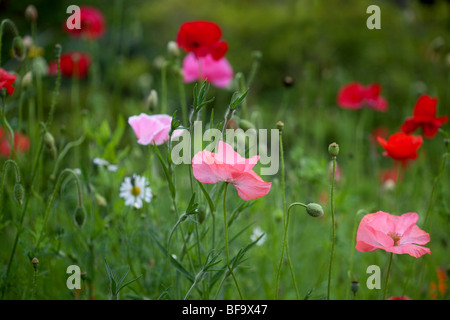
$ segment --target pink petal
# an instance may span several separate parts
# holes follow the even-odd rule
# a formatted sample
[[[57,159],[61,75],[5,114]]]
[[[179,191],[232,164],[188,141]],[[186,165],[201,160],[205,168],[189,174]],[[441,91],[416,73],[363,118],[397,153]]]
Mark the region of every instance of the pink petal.
[[[428,248],[417,245],[411,244],[406,245],[394,246],[389,248],[385,248],[386,252],[391,252],[397,254],[408,254],[416,258],[418,258],[423,255],[426,254],[431,254],[431,250]]]
[[[235,185],[237,191],[239,196],[245,201],[252,199],[256,199],[265,196],[269,192],[271,187],[271,183],[263,181],[254,171],[250,171],[244,173],[237,178],[233,184]]]
[[[147,145],[152,143],[158,145],[162,144],[170,138],[168,134],[170,127],[171,117],[166,115],[153,115],[151,116],[143,113],[138,116],[133,116],[128,119],[129,124],[133,129],[138,139],[138,143],[143,145]]]
[[[211,55],[207,55],[203,57],[196,57],[194,53],[188,53],[183,60],[182,72],[184,77],[184,82],[191,82],[205,79],[217,87],[222,88],[227,87],[231,84],[234,74],[231,66],[225,57],[218,60],[213,59]]]

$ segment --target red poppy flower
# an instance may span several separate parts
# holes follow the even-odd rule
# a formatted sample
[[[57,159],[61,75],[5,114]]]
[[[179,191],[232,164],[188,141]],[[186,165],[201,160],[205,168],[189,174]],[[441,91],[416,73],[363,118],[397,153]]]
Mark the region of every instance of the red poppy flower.
[[[83,37],[89,40],[94,40],[98,39],[105,33],[106,29],[106,25],[104,17],[101,11],[93,7],[87,6],[80,6],[80,19],[81,29],[68,29],[65,23],[64,26],[65,30],[72,36],[76,38]]]
[[[372,108],[378,111],[386,111],[388,106],[387,102],[384,98],[380,96],[381,89],[380,85],[375,83],[368,86],[367,87],[359,83],[355,82],[347,85],[341,88],[338,94],[337,101],[338,105],[343,108],[350,109],[359,109],[365,106]]]
[[[209,54],[216,60],[222,58],[226,53],[228,49],[228,45],[225,41],[221,40],[222,32],[219,26],[213,22],[203,21],[190,21],[182,24],[177,35],[177,43],[180,48],[184,48],[185,52],[193,52],[198,57],[203,57]]]
[[[394,296],[387,299],[388,300],[413,300],[407,296]]]
[[[91,60],[90,56],[84,53],[80,52],[69,52],[61,55],[61,60],[60,64],[61,70],[61,74],[66,77],[73,77],[74,75],[80,78],[84,78],[88,73],[89,68]],[[49,75],[56,75],[57,71],[57,65],[56,61],[49,64]]]
[[[426,138],[433,138],[436,134],[441,126],[448,121],[448,116],[436,117],[436,110],[437,98],[432,98],[427,95],[422,95],[417,101],[413,112],[413,116],[406,119],[402,126],[402,131],[406,133],[412,133],[421,126],[423,133]]]
[[[13,94],[15,88],[12,85],[15,81],[17,77],[16,75],[8,73],[8,72],[1,68],[0,69],[0,89],[5,88],[8,94],[11,95]]]
[[[30,146],[30,142],[29,138],[25,135],[19,132],[15,132],[14,135],[14,150],[17,152],[23,153],[27,151],[28,150]],[[0,156],[7,157],[9,157],[11,150],[7,135],[4,130],[0,126]]]
[[[387,141],[380,137],[376,137],[380,145],[386,150],[383,154],[397,160],[401,161],[403,165],[406,165],[407,160],[413,160],[417,158],[417,149],[421,146],[423,142],[423,138],[420,136],[415,136],[399,132],[391,135]]]

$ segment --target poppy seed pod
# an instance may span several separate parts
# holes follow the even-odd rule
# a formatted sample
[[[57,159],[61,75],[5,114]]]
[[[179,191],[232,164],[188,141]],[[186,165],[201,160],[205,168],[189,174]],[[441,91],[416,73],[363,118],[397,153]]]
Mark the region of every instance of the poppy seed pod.
[[[329,145],[328,150],[329,154],[333,157],[336,157],[339,153],[339,145],[336,143],[334,142]]]
[[[23,40],[20,36],[16,36],[13,40],[12,51],[13,51],[13,55],[17,60],[22,61],[24,60],[25,56],[25,51],[26,53],[25,46]]]
[[[33,265],[33,267],[35,270],[35,272],[38,268],[39,264],[39,261],[35,256],[31,261]]]
[[[306,206],[306,211],[310,216],[315,217],[320,217],[324,214],[322,206],[316,203],[311,203]]]
[[[278,129],[281,131],[283,130],[284,126],[284,122],[280,121],[279,120],[276,124]]]
[[[14,188],[14,195],[15,199],[19,205],[22,205],[24,197],[25,191],[23,185],[19,183],[17,183]]]

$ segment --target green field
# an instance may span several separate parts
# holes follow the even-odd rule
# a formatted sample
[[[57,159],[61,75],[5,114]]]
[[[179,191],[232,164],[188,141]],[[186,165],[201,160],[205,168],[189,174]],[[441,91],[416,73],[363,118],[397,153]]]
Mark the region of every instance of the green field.
[[[429,5],[416,1],[334,1],[256,0],[203,1],[199,0],[129,1],[85,1],[102,12],[107,29],[99,39],[74,38],[63,27],[70,15],[66,10],[71,1],[33,1],[39,17],[25,16],[25,1],[0,1],[0,19],[2,23],[0,68],[16,76],[12,96],[3,89],[0,140],[0,300],[148,299],[247,300],[297,299],[374,300],[404,296],[417,300],[448,300],[450,205],[450,126],[445,122],[433,138],[424,137],[416,158],[403,165],[386,155],[374,135],[382,128],[390,135],[400,131],[405,118],[412,116],[418,98],[423,95],[437,98],[437,116],[450,116],[450,2],[442,0]],[[128,120],[142,113],[169,115],[193,135],[193,119],[202,121],[202,130],[227,127],[267,129],[269,133],[264,149],[281,162],[276,174],[260,175],[266,164],[258,163],[253,170],[272,186],[266,196],[245,201],[228,182],[200,183],[192,174],[192,164],[176,164],[170,155],[177,142],[166,142],[157,146],[140,144]],[[233,70],[233,81],[225,89],[203,81],[182,82],[180,66],[187,53],[181,47],[177,54],[167,48],[185,21],[205,20],[217,23],[229,48],[225,56]],[[417,258],[407,254],[392,254],[383,250],[363,253],[355,249],[357,228],[364,215],[381,211],[396,215],[412,212],[419,214],[418,227],[428,233],[430,253]],[[337,100],[340,89],[349,83],[378,84],[389,108],[384,113],[369,107],[353,110],[340,107]],[[48,74],[48,66],[62,54],[77,51],[89,54],[91,61],[85,77]],[[153,198],[138,208],[128,205],[119,192],[123,181],[134,175],[147,177]],[[368,29],[366,8],[374,3],[380,7],[381,29]],[[75,265],[81,269],[81,289],[69,289],[67,267]],[[320,203],[325,214],[312,218],[301,205],[288,209],[292,203]],[[399,182],[387,182],[380,178],[385,170],[401,167]],[[16,142],[14,152],[4,151],[11,138],[10,131],[28,141],[23,148]],[[339,146],[335,179],[332,174],[333,160],[327,148],[335,141]],[[374,279],[370,266],[378,266],[380,288],[369,288]],[[280,128],[279,121],[283,122],[282,133],[271,140],[270,130]],[[264,239],[253,238],[255,227],[263,231]],[[281,140],[283,157],[273,145]],[[350,284],[359,282],[359,289],[354,295]],[[154,89],[158,101],[147,99]],[[17,35],[24,42],[22,47],[14,41]],[[224,228],[224,207],[229,228]],[[283,251],[284,236],[289,252]],[[250,149],[240,155],[250,158]],[[210,143],[204,140],[200,151]],[[413,135],[424,135],[419,129]]]

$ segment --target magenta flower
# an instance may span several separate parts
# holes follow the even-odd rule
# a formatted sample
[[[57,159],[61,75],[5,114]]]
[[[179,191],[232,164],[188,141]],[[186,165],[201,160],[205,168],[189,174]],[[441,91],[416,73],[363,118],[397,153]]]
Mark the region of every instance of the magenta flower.
[[[255,156],[248,159],[241,157],[238,153],[234,151],[233,147],[221,140],[218,145],[218,153],[213,153],[206,150],[197,153],[192,160],[193,174],[196,179],[203,183],[216,183],[221,181],[230,183],[234,185],[240,197],[245,201],[262,197],[270,191],[271,183],[263,181],[253,170],[254,165],[259,161],[259,156]]]
[[[234,76],[232,68],[225,57],[216,60],[209,54],[203,57],[196,57],[194,53],[189,53],[184,57],[182,68],[182,74],[186,83],[193,82],[199,80],[206,80],[215,86],[220,88],[224,88],[229,86]]]
[[[153,115],[149,115],[142,113],[138,116],[133,116],[129,117],[128,122],[133,129],[138,139],[137,143],[144,145],[152,144],[161,145],[169,139],[169,132],[171,128],[172,117],[168,115],[163,114]],[[181,130],[175,130],[172,135],[173,137],[177,136],[181,134]]]
[[[361,252],[369,252],[382,249],[388,252],[399,254],[408,254],[417,258],[427,253],[431,254],[430,249],[422,246],[430,241],[430,235],[426,232],[420,229],[416,224],[418,220],[418,213],[406,213],[400,216],[392,215],[385,212],[379,211],[364,216],[360,223],[357,233],[357,238],[356,249]]]

